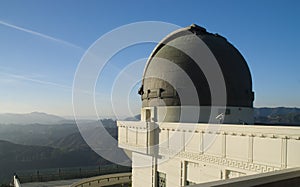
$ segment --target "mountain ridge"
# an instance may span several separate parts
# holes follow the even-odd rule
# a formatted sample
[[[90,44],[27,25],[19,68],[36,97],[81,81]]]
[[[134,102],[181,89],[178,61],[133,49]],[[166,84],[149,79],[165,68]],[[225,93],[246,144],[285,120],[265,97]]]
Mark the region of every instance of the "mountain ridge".
[[[23,114],[15,113],[1,113],[0,116],[0,123],[3,124],[17,124],[21,125],[34,124],[36,123],[41,124],[56,124],[66,120],[65,118],[55,115],[42,112],[33,112],[29,113],[21,113]]]
[[[11,125],[9,124],[28,125],[35,124],[46,125],[67,124],[65,123],[75,124],[76,120],[69,119],[56,115],[46,113],[42,112],[33,112],[29,113],[0,113],[0,124]],[[294,107],[254,107],[254,117],[257,121],[255,122],[262,122],[265,120],[272,122],[273,117],[286,117],[283,115],[290,115],[294,114],[297,117],[296,115],[300,114],[300,108]],[[136,121],[140,120],[140,114],[125,118],[125,120]],[[92,123],[96,120],[90,120],[86,119],[78,121],[86,123]],[[284,120],[281,122],[291,122],[293,123],[291,119],[289,120]],[[105,120],[107,119],[102,119]]]

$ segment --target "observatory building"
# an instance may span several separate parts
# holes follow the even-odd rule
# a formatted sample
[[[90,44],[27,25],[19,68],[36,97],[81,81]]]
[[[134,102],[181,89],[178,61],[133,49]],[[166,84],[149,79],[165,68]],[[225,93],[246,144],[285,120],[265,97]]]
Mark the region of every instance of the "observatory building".
[[[289,168],[300,167],[300,127],[254,125],[253,112],[254,93],[252,89],[252,79],[247,63],[239,51],[222,36],[210,33],[195,24],[185,28],[180,29],[168,35],[155,47],[146,64],[141,87],[139,91],[142,100],[141,121],[118,121],[118,146],[132,152],[132,186],[137,187],[166,187],[186,186],[194,184],[201,184],[214,181],[226,181],[240,176],[243,181],[252,176],[256,182],[248,185],[266,185],[258,181],[267,181],[262,174],[279,170],[285,171]],[[281,177],[272,177],[275,180]]]

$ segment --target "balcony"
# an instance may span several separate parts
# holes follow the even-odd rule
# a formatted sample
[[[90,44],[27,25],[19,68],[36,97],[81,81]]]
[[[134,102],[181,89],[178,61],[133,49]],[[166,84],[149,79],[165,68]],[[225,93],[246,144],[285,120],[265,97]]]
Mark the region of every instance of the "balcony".
[[[241,125],[198,124],[184,123],[166,123],[142,122],[118,121],[119,147],[135,152],[144,154],[153,155],[156,149],[158,155],[165,155],[179,157],[184,159],[204,162],[232,168],[237,168],[245,170],[252,174],[273,171],[300,166],[300,161],[299,157],[300,153],[300,127],[277,126]]]

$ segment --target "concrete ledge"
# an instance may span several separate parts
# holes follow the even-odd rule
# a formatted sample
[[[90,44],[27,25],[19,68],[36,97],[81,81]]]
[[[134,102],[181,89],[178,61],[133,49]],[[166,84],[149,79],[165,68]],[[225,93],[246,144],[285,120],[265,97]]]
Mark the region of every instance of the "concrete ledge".
[[[132,174],[130,173],[119,173],[117,174],[112,174],[99,176],[85,179],[79,181],[71,185],[71,187],[87,187],[85,186],[93,187],[108,186],[120,184],[127,184],[131,183],[131,178]]]
[[[293,168],[276,171],[259,174],[252,175],[235,178],[230,179],[211,182],[200,184],[194,185],[190,185],[193,187],[227,187],[248,187],[252,186],[263,187],[278,187],[282,186],[291,187],[299,187],[300,181],[300,167],[296,167],[298,168]]]

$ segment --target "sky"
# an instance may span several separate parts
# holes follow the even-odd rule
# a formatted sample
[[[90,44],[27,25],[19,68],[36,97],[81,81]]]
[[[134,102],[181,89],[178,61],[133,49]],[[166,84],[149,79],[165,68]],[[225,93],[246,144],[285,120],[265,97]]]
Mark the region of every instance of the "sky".
[[[209,32],[218,33],[227,38],[242,54],[246,60],[251,71],[255,96],[254,107],[275,107],[279,106],[292,107],[300,107],[300,45],[300,20],[300,0],[253,0],[249,1],[229,0],[225,1],[221,0],[209,1],[200,0],[188,1],[163,0],[157,1],[119,1],[50,0],[38,1],[26,0],[22,1],[8,0],[0,0],[0,113],[26,113],[36,111],[65,116],[73,116],[72,99],[72,87],[75,74],[82,57],[92,44],[100,37],[114,29],[127,24],[144,21],[160,21],[175,24],[182,27],[195,23],[206,28]],[[136,45],[120,52],[111,59],[104,72],[99,78],[96,88],[95,98],[97,107],[102,108],[102,115],[112,116],[114,113],[110,105],[111,85],[120,71],[129,64],[139,59],[148,57],[155,46],[152,42],[139,45]],[[138,113],[141,105],[140,99],[136,92],[138,84],[130,92],[130,106],[131,113]],[[119,106],[123,111],[122,115],[127,115],[128,106]],[[84,116],[92,115],[87,111],[80,114]],[[123,98],[121,92],[117,97]]]

